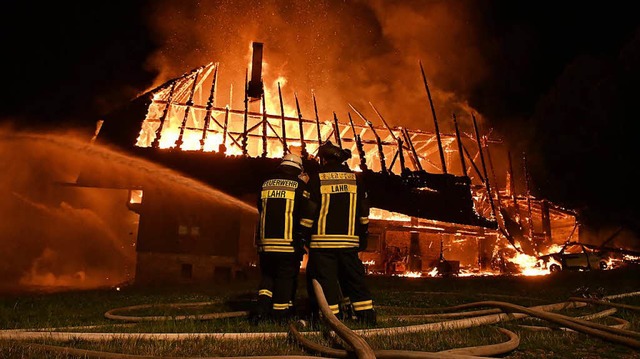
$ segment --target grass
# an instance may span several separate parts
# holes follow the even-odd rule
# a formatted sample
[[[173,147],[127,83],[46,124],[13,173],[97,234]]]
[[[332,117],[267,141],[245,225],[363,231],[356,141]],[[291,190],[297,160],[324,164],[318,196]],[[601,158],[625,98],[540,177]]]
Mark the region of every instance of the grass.
[[[105,318],[104,313],[114,308],[153,304],[157,307],[117,312],[122,315],[136,315],[171,316],[248,310],[257,285],[256,278],[226,284],[214,284],[204,287],[174,287],[154,288],[133,286],[84,291],[44,292],[0,295],[0,329],[43,328],[74,326],[105,326],[92,329],[73,330],[85,332],[158,333],[223,333],[281,332],[287,329],[272,322],[252,327],[243,317],[209,320],[172,320],[136,323],[125,326],[121,322]],[[392,318],[398,315],[430,313],[446,307],[481,301],[502,301],[527,306],[562,302],[572,296],[599,294],[610,295],[640,291],[640,268],[630,267],[606,271],[580,272],[563,272],[543,277],[489,277],[431,278],[367,277],[380,319],[379,328],[439,321],[433,318],[402,320]],[[495,327],[500,326],[516,332],[520,337],[519,347],[502,358],[640,358],[638,350],[585,334],[558,330],[538,332],[524,329],[518,324],[544,325],[548,322],[526,319],[464,329],[366,337],[372,348],[436,352],[456,348],[501,343],[507,339]],[[210,338],[195,338],[177,341],[152,340],[139,338],[98,341],[90,341],[77,338],[64,342],[42,339],[23,341],[0,340],[0,358],[83,358],[88,356],[43,350],[31,344],[43,344],[132,355],[194,357],[271,355],[276,356],[319,354],[306,352],[300,345],[285,338],[226,340]],[[640,331],[640,312],[620,308],[613,316],[630,322],[629,330]],[[608,309],[604,307],[587,306],[561,312],[566,315],[579,316]],[[162,304],[204,302],[217,302],[200,308],[171,308]],[[618,303],[640,306],[640,295],[613,300]],[[337,341],[311,334],[310,339],[328,346],[337,347]],[[299,299],[306,299],[305,280],[300,280]],[[614,324],[612,317],[593,320],[602,324]],[[355,330],[363,327],[352,323],[346,323]]]

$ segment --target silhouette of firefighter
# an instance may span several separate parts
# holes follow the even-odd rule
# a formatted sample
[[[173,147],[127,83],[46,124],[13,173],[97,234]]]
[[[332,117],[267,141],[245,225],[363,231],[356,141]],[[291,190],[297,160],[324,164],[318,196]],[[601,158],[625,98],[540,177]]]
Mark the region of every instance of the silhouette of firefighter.
[[[304,245],[299,227],[300,219],[300,211],[302,204],[310,195],[306,188],[306,177],[301,158],[294,154],[286,154],[275,172],[262,183],[260,194],[257,205],[259,213],[259,218],[256,234],[256,243],[259,257],[261,278],[259,286],[257,306],[250,313],[249,319],[254,324],[267,319],[284,322],[295,314],[295,299],[297,288],[297,283],[301,262],[305,253]]]
[[[357,253],[366,249],[367,245],[369,208],[366,191],[361,179],[344,162],[351,157],[351,152],[340,148],[327,141],[318,150],[320,165],[319,173],[311,177],[308,185],[315,211],[310,219],[302,218],[302,225],[310,230],[309,255],[307,270],[308,290],[312,320],[319,316],[317,303],[310,280],[315,279],[320,283],[330,308],[339,317],[344,318],[349,314],[340,312],[341,292],[348,296],[356,319],[366,324],[373,325],[377,322],[371,294],[365,283],[365,268]]]

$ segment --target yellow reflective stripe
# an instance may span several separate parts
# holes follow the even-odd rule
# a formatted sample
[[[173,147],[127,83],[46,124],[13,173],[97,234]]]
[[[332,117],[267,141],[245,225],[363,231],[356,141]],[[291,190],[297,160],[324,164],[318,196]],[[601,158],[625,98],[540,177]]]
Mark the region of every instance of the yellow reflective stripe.
[[[335,248],[356,248],[359,246],[356,244],[343,242],[339,243],[322,243],[312,242],[309,247],[312,248],[320,249]]]
[[[305,189],[302,194],[304,198],[310,198],[310,192],[306,191]]]
[[[322,172],[324,173],[319,173],[319,176],[320,180],[334,180],[338,179],[347,180],[355,180],[356,178],[355,173],[349,172]]]
[[[283,245],[283,246],[292,244],[292,240],[283,238],[265,238],[260,241],[261,244],[272,245]]]
[[[339,312],[339,305],[337,304],[333,305],[330,305],[329,307],[333,314],[338,314]]]
[[[301,218],[300,223],[301,225],[305,227],[310,228],[313,226],[313,220],[311,219]]]
[[[293,228],[292,224],[293,220],[293,200],[288,199],[286,200],[285,217],[285,221],[284,230],[285,228],[284,238],[290,240],[293,238],[292,231],[293,233]]]
[[[267,201],[266,199],[262,199],[262,210],[260,224],[261,224],[260,229],[260,238],[264,238],[265,234],[265,227],[266,217]]]
[[[336,184],[324,184],[320,186],[320,193],[322,194],[341,193],[356,193],[357,191],[357,186],[353,184],[338,183]]]
[[[355,222],[356,216],[355,211],[356,195],[355,193],[351,193],[350,197],[349,218],[349,225],[348,234],[350,235],[354,235],[355,233]]]
[[[275,252],[292,253],[294,252],[294,248],[289,246],[262,246],[263,253],[264,252]]]
[[[289,303],[280,304],[276,303],[273,303],[273,307],[272,305],[273,310],[284,310],[289,309]]]
[[[369,222],[369,218],[367,217],[360,217],[360,223],[363,224],[368,224]]]
[[[259,297],[261,295],[272,297],[272,292],[270,290],[264,289],[260,289],[258,292]]]
[[[329,235],[325,234],[323,235],[317,234],[319,235],[312,235],[311,238],[311,242],[316,241],[324,241],[322,242],[331,241],[344,241],[358,243],[359,241],[359,237],[354,235],[355,236],[343,235],[339,234],[333,235]]]
[[[281,189],[279,190],[272,189],[274,190],[262,190],[261,193],[261,198],[264,199],[270,198],[275,199],[294,199],[295,197],[295,191]]]
[[[321,206],[318,223],[318,234],[325,234],[326,232],[326,218],[329,206],[330,200],[330,195],[326,194],[322,194]]]
[[[355,311],[361,311],[371,309],[373,309],[373,304],[372,300],[366,300],[368,301],[363,301],[351,303]]]
[[[326,235],[322,236],[318,235],[313,235],[311,239],[309,247],[312,248],[351,248],[359,246],[359,238],[356,236],[338,236]]]

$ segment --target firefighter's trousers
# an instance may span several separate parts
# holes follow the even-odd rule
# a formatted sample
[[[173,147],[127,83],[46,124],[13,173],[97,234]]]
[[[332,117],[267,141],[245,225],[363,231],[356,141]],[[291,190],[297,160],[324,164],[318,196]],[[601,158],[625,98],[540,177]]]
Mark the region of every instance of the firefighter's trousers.
[[[292,314],[295,298],[301,258],[300,254],[292,253],[262,252],[259,256],[260,263],[261,279],[258,293],[257,314],[279,318]]]
[[[310,283],[311,279],[316,279],[320,284],[332,312],[340,317],[348,313],[340,313],[340,303],[343,296],[348,296],[355,312],[356,316],[368,315],[369,312],[373,312],[373,306],[371,294],[365,282],[365,269],[356,249],[338,249],[336,250],[311,250],[309,254],[309,260],[307,265],[308,293],[312,312],[318,310],[317,303],[312,284]]]

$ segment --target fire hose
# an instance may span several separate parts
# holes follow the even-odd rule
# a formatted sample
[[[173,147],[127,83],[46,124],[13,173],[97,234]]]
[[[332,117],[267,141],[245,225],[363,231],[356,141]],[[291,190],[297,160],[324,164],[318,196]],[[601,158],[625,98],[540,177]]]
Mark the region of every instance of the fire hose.
[[[467,348],[461,348],[462,350],[445,351],[436,353],[426,352],[394,350],[379,350],[373,351],[367,342],[353,331],[342,323],[332,312],[327,302],[320,284],[314,279],[312,282],[314,287],[314,291],[321,311],[325,319],[331,328],[344,340],[350,345],[358,358],[442,358],[444,359],[483,358],[475,355],[467,355],[463,354]],[[319,352],[324,355],[340,358],[346,358],[351,357],[350,353],[346,350],[336,349],[328,347],[315,343],[301,335],[293,322],[290,326],[290,331],[296,340],[298,340],[305,348]],[[509,351],[515,349],[519,343],[519,338],[513,333],[507,331],[511,339],[510,344],[515,344],[515,346],[511,345]]]
[[[509,313],[479,316],[443,322],[400,327],[352,330],[338,322],[331,327],[353,348],[357,348],[357,353],[362,357],[399,358],[443,358],[445,354],[452,358],[462,358],[461,355],[478,358],[478,355],[492,355],[503,354],[516,348],[520,341],[515,334],[498,329],[510,336],[510,340],[504,343],[475,347],[453,349],[436,353],[395,350],[372,350],[364,338],[369,336],[428,331],[439,331],[472,327],[527,317],[540,318],[602,339],[639,349],[639,342],[626,336],[638,337],[640,333],[590,322],[583,319],[545,312],[585,306],[589,303],[637,310],[637,307],[613,303],[604,300],[640,295],[640,291],[604,297],[603,300],[588,300],[584,298],[571,298],[572,301],[527,308],[510,303],[488,301],[465,304],[440,310],[464,309],[491,306],[495,308],[476,312],[474,314],[505,311]],[[241,339],[285,337],[289,334],[285,332],[259,333],[86,333],[54,332],[63,328],[45,328],[40,330],[18,329],[0,331],[0,339],[19,339],[87,340],[124,339],[128,338],[145,339],[176,340],[195,338]],[[177,319],[203,319],[226,318],[245,315],[245,312],[214,313],[196,316],[164,317],[135,317],[116,315],[115,312],[127,309],[149,307],[154,305],[144,305],[112,309],[104,315],[110,319],[132,321]],[[38,349],[99,358],[151,358],[146,356],[102,352],[49,345],[24,343]],[[349,352],[313,344],[310,340],[302,337],[295,327],[291,325],[290,332],[302,345],[308,349],[339,358]],[[192,306],[217,303],[219,302],[189,303],[169,304],[166,306]],[[468,311],[458,313],[443,313],[452,316],[467,316]],[[280,356],[254,356],[246,358],[280,358]],[[330,315],[323,313],[328,319],[332,316],[336,319],[329,310]],[[306,358],[306,356],[289,356],[293,358]],[[427,316],[434,316],[443,314],[427,314]],[[594,314],[602,316],[603,312]]]

